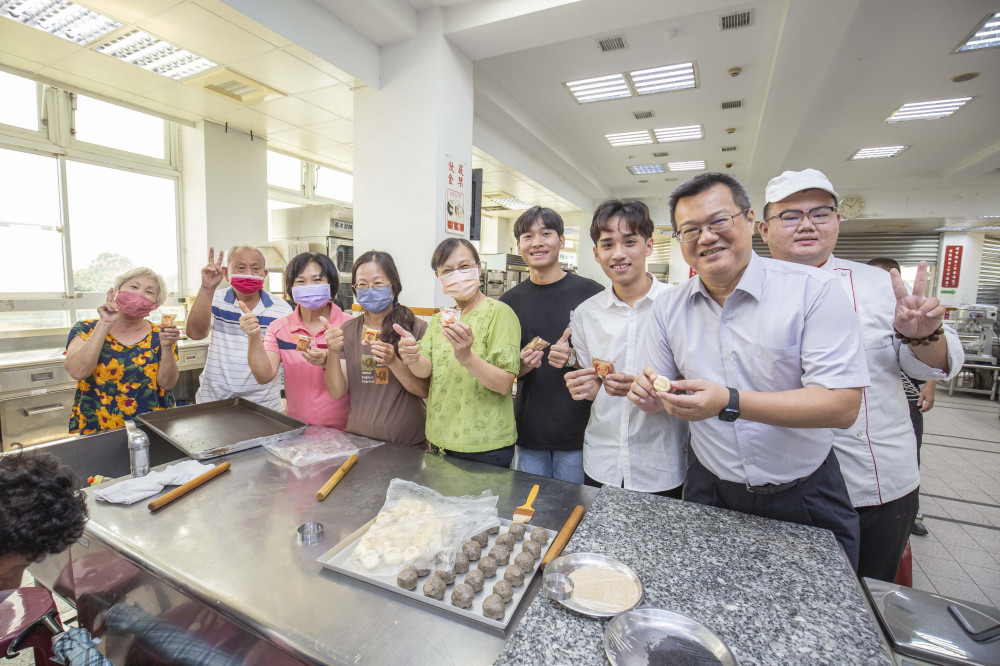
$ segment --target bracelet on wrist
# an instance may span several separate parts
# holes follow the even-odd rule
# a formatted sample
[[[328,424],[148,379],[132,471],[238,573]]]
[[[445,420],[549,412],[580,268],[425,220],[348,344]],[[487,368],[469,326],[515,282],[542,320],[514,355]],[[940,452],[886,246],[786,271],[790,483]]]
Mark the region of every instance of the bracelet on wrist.
[[[928,345],[932,342],[937,341],[944,332],[943,327],[940,327],[929,335],[922,338],[912,338],[900,333],[894,326],[895,337],[899,339],[902,343],[912,346]]]

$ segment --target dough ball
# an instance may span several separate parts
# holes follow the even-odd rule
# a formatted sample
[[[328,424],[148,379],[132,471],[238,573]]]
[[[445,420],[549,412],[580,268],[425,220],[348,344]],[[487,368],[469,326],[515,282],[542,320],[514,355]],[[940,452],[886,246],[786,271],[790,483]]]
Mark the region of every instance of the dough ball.
[[[485,548],[489,542],[489,534],[485,531],[471,537],[471,539],[479,544],[481,548]]]
[[[477,541],[469,541],[462,545],[462,552],[465,554],[469,561],[475,561],[480,559],[482,547]]]
[[[506,603],[512,600],[514,592],[513,587],[509,581],[504,578],[495,583],[493,587],[493,594],[501,597],[504,601]]]
[[[520,568],[525,573],[531,572],[534,568],[535,559],[529,552],[523,552],[514,557],[514,564]]]
[[[505,614],[505,603],[501,597],[495,594],[492,594],[484,599],[483,604],[483,615],[489,619],[502,620]]]
[[[541,545],[546,545],[550,538],[548,531],[540,527],[536,527],[531,532],[530,539]]]
[[[481,591],[484,585],[485,579],[483,572],[479,569],[474,569],[469,571],[465,578],[464,583],[469,585],[477,592]]]
[[[450,568],[448,569],[439,569],[435,571],[435,576],[439,577],[448,585],[452,584],[455,580],[456,576],[455,570]]]
[[[469,571],[469,557],[462,551],[456,552],[453,569],[455,573],[465,573]]]
[[[524,542],[522,548],[522,553],[530,553],[534,559],[538,559],[541,555],[541,546],[536,542],[529,539]]]
[[[495,535],[499,533],[500,527],[499,525],[497,525],[490,527],[487,531],[487,533],[491,535]]]
[[[416,568],[417,576],[422,577],[426,576],[431,573],[429,568]]]
[[[495,545],[501,545],[505,547],[512,551],[515,543],[515,537],[510,533],[505,533],[498,536],[495,541]]]
[[[656,391],[669,392],[671,388],[671,382],[667,377],[660,375],[653,381],[653,386]]]
[[[510,558],[510,553],[509,549],[501,545],[494,545],[489,552],[489,557],[492,557],[496,561],[498,565],[502,565],[506,566],[509,562]]]
[[[521,523],[514,522],[509,526],[508,533],[512,535],[516,540],[520,540],[524,538],[525,532],[525,525]]]
[[[524,582],[525,575],[523,570],[514,563],[506,568],[504,575],[504,579],[509,582],[512,586],[517,587],[521,586]]]
[[[369,550],[364,553],[360,559],[360,562],[363,568],[367,570],[372,570],[379,566],[381,559],[378,553],[373,550]]]
[[[429,577],[423,586],[423,595],[439,600],[443,599],[446,587],[445,583],[437,574]]]
[[[391,547],[386,549],[384,556],[385,562],[388,565],[396,565],[402,562],[402,552],[400,548],[395,547]]]
[[[492,556],[487,556],[481,559],[477,568],[482,571],[485,577],[490,578],[496,575],[498,563]]]
[[[397,585],[406,590],[415,590],[418,580],[418,575],[416,570],[412,567],[407,567],[400,572],[397,577]]]
[[[471,607],[473,599],[475,595],[475,591],[469,584],[457,584],[452,593],[451,598],[452,604],[460,608],[467,608]]]
[[[419,549],[414,546],[408,546],[403,552],[403,559],[408,562],[412,561],[418,557],[420,553]]]

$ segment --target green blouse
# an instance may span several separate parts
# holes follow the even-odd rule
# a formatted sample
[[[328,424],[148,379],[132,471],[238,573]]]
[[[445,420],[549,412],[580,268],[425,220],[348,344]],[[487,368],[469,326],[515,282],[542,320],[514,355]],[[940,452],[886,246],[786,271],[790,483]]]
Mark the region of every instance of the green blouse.
[[[432,367],[427,405],[426,436],[436,446],[463,453],[479,453],[512,445],[517,440],[512,397],[510,393],[502,395],[486,388],[455,358],[453,346],[443,334],[439,313],[432,317],[425,335],[418,343],[419,352],[431,359]],[[491,364],[516,375],[520,368],[520,324],[513,310],[505,304],[488,297],[469,314],[462,314],[461,321],[473,328],[472,352]]]

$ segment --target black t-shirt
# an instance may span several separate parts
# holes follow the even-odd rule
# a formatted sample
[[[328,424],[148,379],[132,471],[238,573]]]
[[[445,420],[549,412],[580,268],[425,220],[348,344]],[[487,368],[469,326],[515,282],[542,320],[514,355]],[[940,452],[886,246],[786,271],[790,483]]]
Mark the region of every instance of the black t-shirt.
[[[572,369],[557,369],[548,364],[548,348],[546,348],[541,365],[517,380],[517,392],[514,405],[517,428],[517,445],[528,449],[566,451],[581,450],[591,407],[590,401],[573,401],[565,384],[564,375]],[[517,315],[521,326],[521,349],[537,335],[552,344],[558,341],[570,323],[570,311],[592,296],[605,290],[598,282],[568,272],[564,277],[555,283],[539,285],[527,280],[500,296],[500,300],[512,308]]]

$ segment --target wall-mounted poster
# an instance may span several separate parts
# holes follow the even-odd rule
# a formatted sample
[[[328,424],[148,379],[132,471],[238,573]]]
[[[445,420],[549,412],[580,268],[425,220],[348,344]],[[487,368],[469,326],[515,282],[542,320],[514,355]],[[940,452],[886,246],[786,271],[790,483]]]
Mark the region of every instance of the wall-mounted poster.
[[[465,180],[469,170],[467,164],[446,155],[446,165],[447,169],[446,178],[446,233],[464,236],[468,235],[467,227],[468,221],[466,216],[464,198]]]
[[[941,288],[952,289],[957,288],[959,284],[961,263],[963,248],[961,245],[948,245],[945,249],[941,283]]]

